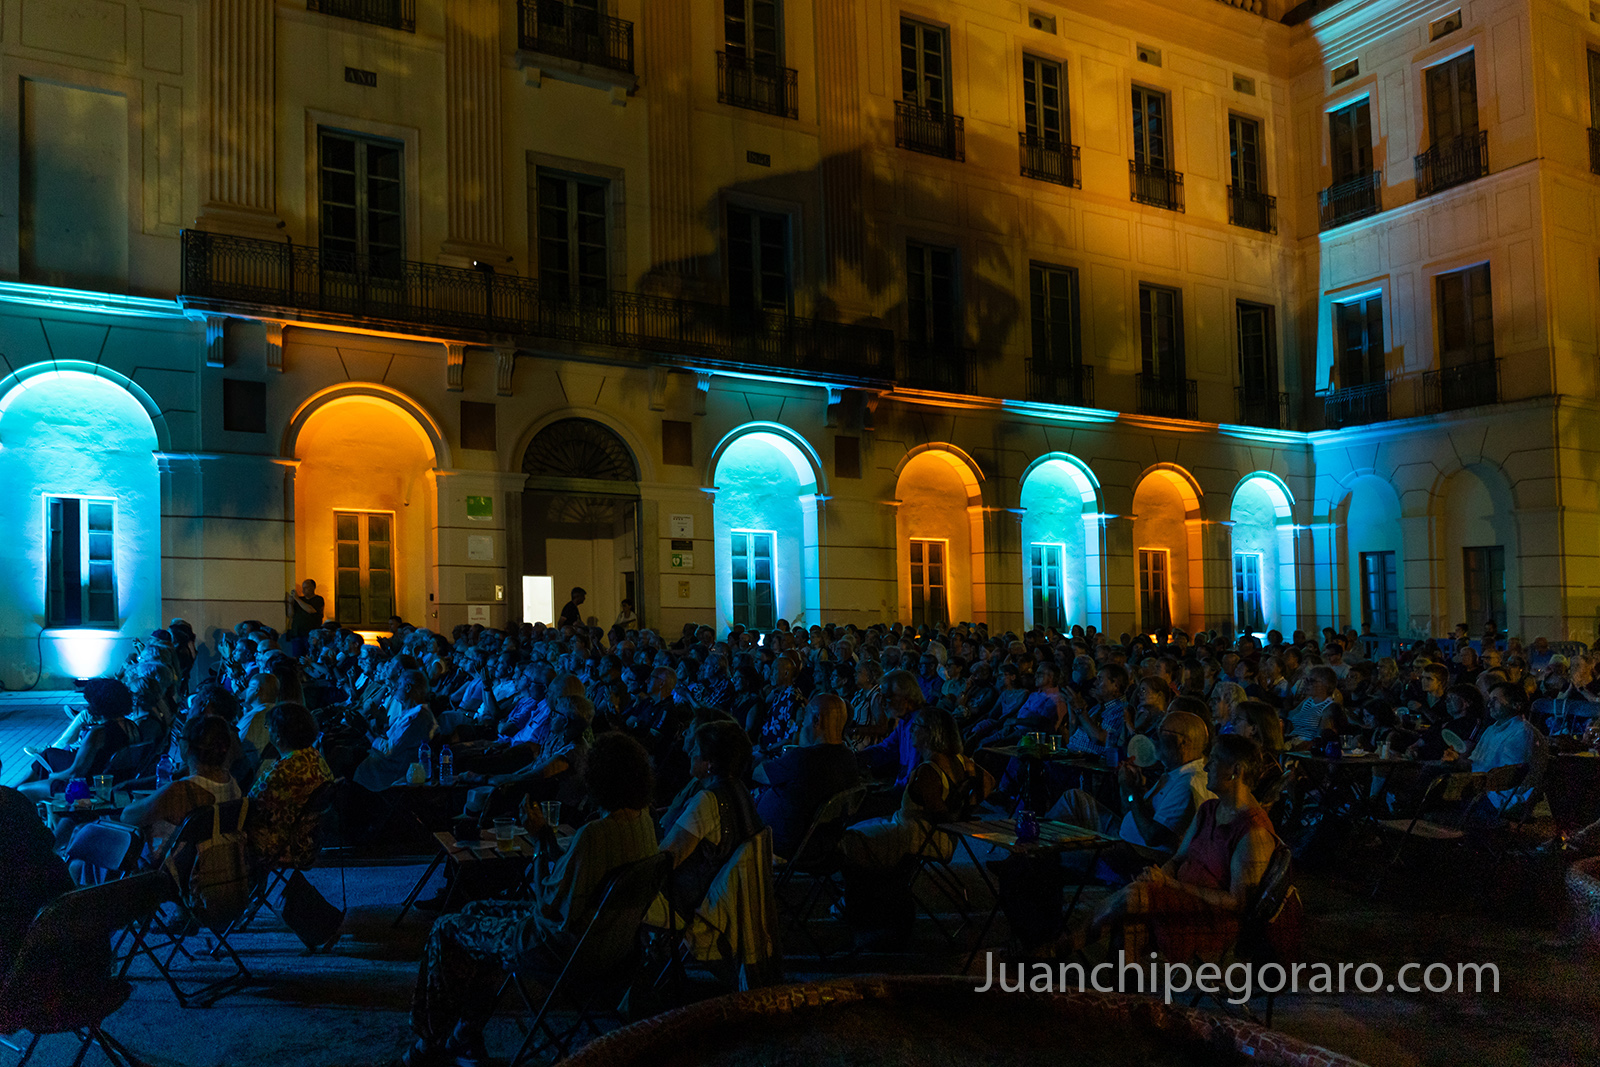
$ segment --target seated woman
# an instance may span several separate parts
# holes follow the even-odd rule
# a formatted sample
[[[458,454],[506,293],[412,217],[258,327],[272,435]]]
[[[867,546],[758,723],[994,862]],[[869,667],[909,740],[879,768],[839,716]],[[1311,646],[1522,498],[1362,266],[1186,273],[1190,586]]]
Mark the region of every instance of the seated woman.
[[[232,725],[220,716],[195,716],[187,722],[183,734],[183,754],[189,775],[175,780],[153,794],[129,806],[120,813],[120,822],[144,828],[151,853],[159,852],[160,844],[180,827],[189,815],[203,807],[241,798],[242,791],[228,768],[235,739]]]
[[[297,831],[308,800],[317,789],[335,779],[316,746],[318,731],[312,713],[300,703],[280,703],[268,710],[266,724],[271,744],[281,757],[257,778],[250,791],[251,805],[247,820],[251,851],[256,862],[305,869],[315,858],[315,842]]]
[[[1196,956],[1214,958],[1238,937],[1240,918],[1265,874],[1278,843],[1270,819],[1251,791],[1262,761],[1261,748],[1253,741],[1233,733],[1217,737],[1207,763],[1208,787],[1217,797],[1202,804],[1175,855],[1161,866],[1148,868],[1132,883],[1106,900],[1087,929],[1090,939],[1108,930],[1120,933],[1127,959],[1144,959],[1146,951],[1157,949],[1167,960],[1187,962]]]
[[[720,871],[737,848],[764,827],[743,777],[751,764],[752,748],[749,736],[738,724],[731,721],[710,721],[694,731],[688,750],[692,777],[705,786],[689,800],[665,834],[661,849],[673,855],[673,868],[663,893],[677,917],[693,915]]]
[[[94,678],[85,683],[83,691],[87,706],[84,723],[88,731],[74,753],[48,749],[40,756],[56,769],[41,779],[21,785],[18,790],[31,801],[47,800],[54,793],[64,790],[67,783],[76,778],[91,778],[102,773],[117,752],[137,742],[138,730],[129,719],[132,712],[132,695],[125,684],[113,678]]]
[[[479,901],[434,922],[421,958],[412,1005],[412,1025],[418,1041],[401,1060],[408,1067],[445,1061],[469,1066],[488,1062],[481,1031],[492,1014],[507,965],[533,959],[542,970],[559,970],[591,920],[609,876],[624,865],[658,854],[656,832],[648,810],[652,787],[649,756],[636,741],[618,732],[597,737],[582,771],[588,795],[603,814],[580,827],[558,859],[534,882],[535,899],[528,901]],[[524,802],[523,823],[531,833],[544,835],[546,855],[555,847],[539,809]]]

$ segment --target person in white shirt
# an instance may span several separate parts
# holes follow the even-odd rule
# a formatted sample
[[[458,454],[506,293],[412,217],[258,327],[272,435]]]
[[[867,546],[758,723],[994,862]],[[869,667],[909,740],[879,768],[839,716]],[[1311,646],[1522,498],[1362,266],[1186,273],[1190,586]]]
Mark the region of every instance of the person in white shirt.
[[[626,630],[637,628],[639,622],[632,600],[624,599],[621,603],[621,609],[614,622],[614,626],[619,626]]]
[[[371,738],[372,749],[353,773],[353,782],[372,792],[382,792],[404,777],[422,744],[431,738],[438,725],[430,708],[426,677],[419,671],[409,670],[402,673],[397,690],[398,711],[391,715],[385,731]]]
[[[1491,771],[1504,766],[1527,766],[1527,772],[1518,788],[1487,793],[1478,803],[1487,810],[1474,811],[1478,815],[1491,818],[1529,801],[1542,777],[1549,758],[1548,740],[1525,716],[1526,694],[1522,687],[1509,683],[1499,683],[1490,690],[1487,706],[1492,720],[1465,761],[1473,772]],[[1447,762],[1461,762],[1462,758],[1452,748],[1447,748],[1443,755]]]

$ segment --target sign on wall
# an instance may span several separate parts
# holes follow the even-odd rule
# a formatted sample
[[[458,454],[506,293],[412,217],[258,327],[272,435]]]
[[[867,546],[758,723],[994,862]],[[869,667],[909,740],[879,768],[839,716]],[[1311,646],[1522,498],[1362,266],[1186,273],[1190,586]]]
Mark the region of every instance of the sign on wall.
[[[467,539],[467,554],[469,560],[478,561],[492,561],[495,557],[493,535],[469,535]]]
[[[493,498],[489,496],[476,496],[468,495],[465,500],[468,520],[489,521],[493,519]]]
[[[680,514],[672,514],[670,518],[670,536],[674,538],[693,538],[694,519],[692,515]]]
[[[671,554],[671,566],[674,568],[687,568],[693,566],[693,558],[692,553],[686,552],[676,552]]]
[[[472,604],[467,606],[467,618],[469,624],[488,626],[490,624],[489,605]]]

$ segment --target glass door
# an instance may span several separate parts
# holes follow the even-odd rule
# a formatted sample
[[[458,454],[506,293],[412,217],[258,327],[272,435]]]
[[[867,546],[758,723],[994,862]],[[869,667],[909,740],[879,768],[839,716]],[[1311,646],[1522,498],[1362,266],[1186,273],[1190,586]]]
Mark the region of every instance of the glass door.
[[[335,593],[335,613],[337,621],[343,626],[379,626],[384,624],[395,611],[393,542],[393,516],[387,513],[351,512],[335,511],[337,546]]]
[[[941,540],[911,539],[910,544],[910,578],[912,602],[912,621],[920,626],[943,625],[947,622],[946,577],[945,557],[947,544]]]

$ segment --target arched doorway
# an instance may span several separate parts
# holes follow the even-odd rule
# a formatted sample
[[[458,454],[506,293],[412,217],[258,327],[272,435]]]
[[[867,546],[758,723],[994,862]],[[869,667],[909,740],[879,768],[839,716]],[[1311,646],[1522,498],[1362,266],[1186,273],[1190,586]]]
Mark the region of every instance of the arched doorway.
[[[902,465],[897,478],[897,558],[900,589],[900,619],[910,625],[927,626],[982,619],[986,605],[976,592],[982,587],[984,542],[981,485],[975,468],[969,459],[946,446],[929,444],[912,451]]]
[[[521,469],[528,477],[522,508],[522,618],[528,622],[552,622],[574,586],[587,591],[584,613],[606,627],[616,617],[623,599],[631,600],[642,621],[647,618],[638,568],[642,555],[638,466],[632,451],[616,432],[593,419],[563,416],[536,431],[523,454]]]
[[[1442,601],[1450,614],[1440,631],[1464,620],[1473,636],[1479,636],[1491,624],[1499,635],[1521,633],[1522,595],[1519,540],[1514,511],[1515,505],[1510,485],[1499,469],[1476,463],[1452,475],[1437,499],[1441,508],[1438,525],[1443,537],[1441,574],[1447,586]]]
[[[314,578],[326,602],[326,617],[357,630],[388,630],[391,615],[420,626],[432,623],[429,577],[436,563],[437,490],[433,471],[441,464],[434,434],[420,422],[408,401],[375,388],[315,399],[298,413],[290,425],[292,454],[299,462],[294,481],[296,555],[300,578]]]
[[[808,448],[778,429],[751,429],[738,432],[720,448],[713,467],[717,630],[721,633],[734,623],[769,631],[779,618],[808,623],[820,621],[819,541],[817,515],[818,469]]]
[[[1239,633],[1263,635],[1273,628],[1291,634],[1297,620],[1294,531],[1291,496],[1282,482],[1270,473],[1256,472],[1243,479],[1235,490],[1231,507],[1234,623]]]
[[[1098,483],[1083,461],[1064,453],[1053,453],[1036,461],[1023,476],[1020,500],[1022,510],[1022,559],[1025,625],[1064,629],[1074,624],[1103,626],[1101,587],[1102,553]]]
[[[0,677],[9,685],[48,684],[104,674],[125,655],[127,640],[162,624],[161,551],[161,482],[155,454],[160,447],[156,425],[142,400],[103,373],[56,369],[30,375],[19,371],[0,398],[0,511],[9,518],[0,556]]]
[[[1191,476],[1180,468],[1164,466],[1151,469],[1137,485],[1133,498],[1134,524],[1136,626],[1141,633],[1152,633],[1169,626],[1192,631],[1195,616],[1204,612],[1203,604],[1197,602],[1203,591],[1200,501],[1198,490]]]
[[[1350,594],[1347,618],[1378,636],[1393,637],[1409,632],[1408,609],[1405,600],[1405,553],[1400,500],[1390,481],[1369,474],[1358,477],[1333,517],[1342,549],[1340,556],[1348,567],[1343,581]]]

